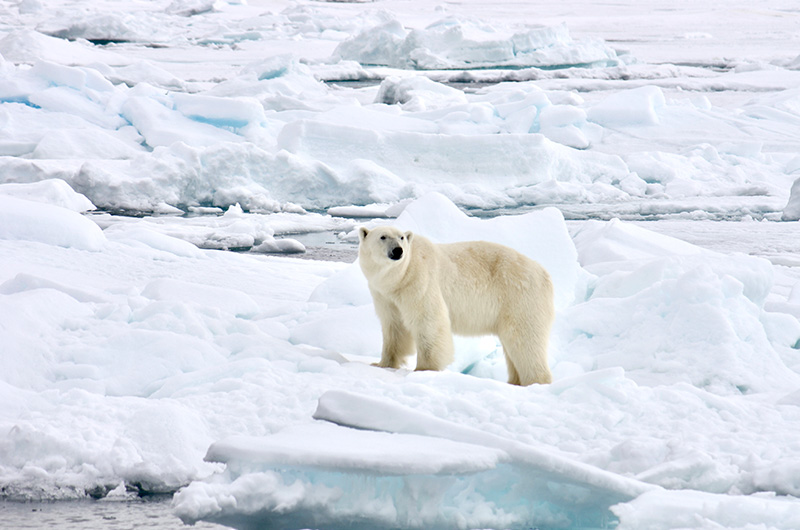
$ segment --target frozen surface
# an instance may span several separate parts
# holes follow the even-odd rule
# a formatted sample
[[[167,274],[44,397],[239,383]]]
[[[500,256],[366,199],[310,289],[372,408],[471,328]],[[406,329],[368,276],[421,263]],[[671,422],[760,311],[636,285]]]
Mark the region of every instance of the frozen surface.
[[[324,520],[329,527],[368,527],[445,528],[495,526],[513,528],[588,525],[603,526],[612,518],[608,506],[658,488],[576,462],[549,450],[532,447],[443,420],[385,400],[341,391],[323,393],[313,417],[360,429],[336,427],[323,423],[288,429],[264,438],[236,438],[212,445],[205,459],[226,463],[229,483],[195,483],[175,496],[176,512],[187,522],[205,519],[240,525],[271,519],[286,528],[314,526]],[[288,468],[295,483],[290,487],[302,497],[288,504],[273,484],[279,472],[285,475]],[[324,515],[308,506],[314,503],[325,502]],[[383,491],[378,498],[366,500],[372,489]],[[261,487],[260,498],[252,491],[257,483]]]
[[[621,38],[635,49],[629,54],[609,41],[619,37],[613,24],[588,31],[584,18],[540,11],[527,26],[500,4],[490,17],[479,3],[433,10],[402,1],[395,12],[345,3],[300,2],[264,5],[231,2],[149,3],[120,10],[102,2],[88,10],[40,2],[7,7],[0,35],[0,123],[0,182],[29,182],[59,177],[103,209],[163,212],[173,208],[240,205],[247,211],[276,212],[294,204],[310,209],[397,202],[437,190],[461,206],[491,210],[541,204],[602,204],[630,215],[630,204],[639,205],[635,214],[684,214],[726,218],[747,215],[780,217],[798,168],[796,124],[799,74],[792,56],[766,56],[760,47],[754,57],[690,59],[688,50],[728,41],[736,57],[735,28],[717,36],[691,31],[676,34],[665,25],[644,50],[636,38]],[[673,63],[648,57],[662,42],[671,45]],[[361,79],[381,84],[353,89],[323,82]],[[445,83],[477,82],[465,92]],[[772,24],[770,35],[781,40],[784,26]],[[649,205],[672,200],[666,209]],[[693,21],[678,18],[681,29]]]
[[[0,239],[35,241],[50,244],[87,250],[100,250],[105,240],[105,235],[97,225],[82,215],[69,209],[40,202],[17,198],[12,196],[0,194]]]
[[[424,28],[406,30],[399,20],[391,18],[342,42],[334,52],[334,57],[355,61],[363,65],[377,65],[426,70],[466,68],[530,67],[560,67],[598,63],[616,65],[617,61],[616,53],[602,42],[576,42],[570,36],[565,24],[551,27],[535,25],[514,33],[499,31],[489,25],[473,21],[463,21],[453,18],[438,20]]]
[[[783,212],[782,219],[785,221],[796,221],[800,220],[800,178],[797,179],[792,186],[791,191],[790,199]]]
[[[175,511],[188,520],[209,518],[237,525],[281,523],[284,527],[385,526],[506,528],[517,525],[641,528],[797,528],[800,487],[800,248],[797,243],[800,165],[800,72],[796,6],[783,0],[705,5],[686,1],[521,3],[464,1],[460,3],[172,0],[140,2],[25,0],[0,3],[0,436],[0,496],[6,499],[125,499],[136,494],[177,492]],[[274,257],[279,254],[354,256],[355,226],[394,223],[440,241],[488,238],[514,247],[545,264],[557,283],[558,313],[550,350],[555,383],[546,387],[510,388],[499,343],[491,337],[456,341],[457,360],[441,374],[375,369],[381,334],[358,265]],[[597,503],[564,508],[571,494],[594,492]],[[311,417],[317,415],[361,430],[323,424]]]

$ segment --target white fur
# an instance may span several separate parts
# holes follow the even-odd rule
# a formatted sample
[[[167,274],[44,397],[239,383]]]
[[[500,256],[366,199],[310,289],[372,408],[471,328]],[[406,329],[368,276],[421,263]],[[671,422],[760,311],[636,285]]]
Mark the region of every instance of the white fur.
[[[452,333],[463,335],[497,335],[502,343],[508,367],[509,383],[520,385],[552,382],[547,357],[548,340],[554,317],[553,288],[549,274],[541,265],[512,249],[498,244],[482,241],[436,244],[421,236],[392,227],[381,227],[371,230],[360,227],[359,263],[366,277],[383,333],[383,347],[379,366],[397,368],[401,366],[405,358],[417,351],[417,370],[442,370],[454,360]]]

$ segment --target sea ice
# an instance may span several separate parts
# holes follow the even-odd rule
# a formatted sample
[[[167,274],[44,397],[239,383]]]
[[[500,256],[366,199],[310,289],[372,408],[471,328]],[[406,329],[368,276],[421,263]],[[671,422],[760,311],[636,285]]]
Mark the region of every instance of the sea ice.
[[[101,229],[93,222],[73,210],[40,202],[23,199],[0,193],[0,239],[34,241],[71,248],[87,250],[101,250],[106,239]]]
[[[800,83],[796,22],[776,0],[750,10],[695,4],[690,11],[665,0],[599,7],[573,3],[465,2],[437,4],[243,0],[73,4],[51,0],[0,2],[0,409],[0,490],[4,499],[63,499],[175,492],[178,512],[187,519],[232,517],[231,525],[270,520],[299,527],[512,527],[517,524],[634,528],[797,528],[800,460],[800,277],[793,231],[798,209]],[[559,310],[551,341],[552,386],[507,386],[502,349],[492,337],[458,340],[455,364],[436,374],[375,368],[381,332],[358,266],[264,255],[302,249],[300,232],[323,231],[353,247],[355,220],[336,216],[373,215],[441,241],[482,238],[509,244],[545,263],[558,284]],[[653,232],[675,230],[664,218],[686,223],[681,236],[725,252],[710,252]],[[362,425],[358,431],[312,419],[317,416]],[[284,455],[297,465],[290,470],[273,468]],[[739,223],[689,222],[693,220],[743,220]]]
[[[658,488],[575,462],[549,452],[458,425],[383,400],[346,392],[329,392],[321,395],[315,417],[357,429],[315,424],[285,430],[264,438],[232,438],[212,445],[205,459],[226,464],[226,474],[204,483],[194,483],[175,495],[175,510],[184,521],[211,520],[239,526],[264,524],[292,528],[321,525],[332,528],[448,528],[501,527],[505,528],[593,526],[604,527],[612,518],[607,507]]]
[[[658,110],[666,104],[663,92],[656,86],[647,86],[639,88],[620,92],[611,96],[588,110],[587,115],[589,120],[602,125],[612,127],[616,125],[659,125]]]
[[[24,184],[18,183],[0,184],[0,195],[13,197],[57,206],[80,213],[95,210],[95,206],[83,195],[75,192],[65,181],[58,179],[48,179],[37,182]]]
[[[800,178],[798,178],[792,186],[789,200],[783,211],[782,218],[785,221],[800,221]]]
[[[635,530],[645,528],[656,530],[669,530],[683,528],[708,529],[725,528],[735,529],[754,528],[766,528],[780,530],[795,529],[800,523],[800,506],[797,499],[792,497],[777,497],[773,495],[748,496],[734,495],[717,495],[703,492],[685,491],[661,491],[647,492],[632,502],[612,507],[612,511],[621,518],[622,522],[616,529],[621,530]]]
[[[447,18],[435,22],[423,29],[406,30],[398,20],[392,19],[365,31],[341,43],[334,52],[335,57],[346,60],[353,60],[365,65],[381,65],[425,70],[492,67],[519,67],[534,66],[543,67],[584,65],[591,64],[614,65],[618,60],[616,53],[602,42],[575,42],[570,36],[566,25],[530,27],[513,34],[500,31],[486,24]]]

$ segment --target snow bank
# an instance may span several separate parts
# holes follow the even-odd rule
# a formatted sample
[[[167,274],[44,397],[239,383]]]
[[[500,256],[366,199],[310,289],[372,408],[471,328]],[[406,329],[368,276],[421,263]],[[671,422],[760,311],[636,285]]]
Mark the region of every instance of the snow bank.
[[[121,113],[142,135],[149,146],[154,147],[167,147],[177,142],[183,142],[196,146],[209,146],[224,142],[237,142],[241,140],[237,135],[219,127],[193,119],[172,108],[172,103],[168,101],[163,102],[153,97],[150,89],[144,85],[138,85],[136,91],[145,95],[140,96],[134,95],[126,101]],[[193,111],[192,105],[186,104],[185,107]]]
[[[395,433],[416,434],[493,448],[505,452],[518,465],[524,465],[538,472],[577,485],[589,486],[625,497],[635,497],[645,492],[655,490],[653,486],[600,470],[563,458],[559,455],[514,442],[473,429],[463,427],[444,420],[419,414],[412,409],[400,406],[390,402],[348,392],[329,392],[321,396],[314,417],[349,427]]]
[[[34,241],[47,244],[86,250],[99,250],[104,246],[105,238],[101,229],[92,221],[69,209],[38,202],[18,198],[8,195],[0,194],[0,239]]]
[[[794,336],[779,338],[770,331],[772,317],[762,309],[774,279],[771,264],[764,260],[747,256],[725,256],[698,249],[679,241],[618,222],[588,222],[574,237],[581,263],[590,272],[599,276],[590,284],[587,302],[573,306],[563,315],[564,335],[571,337],[560,347],[562,358],[576,361],[588,370],[621,365],[633,380],[648,385],[684,382],[721,394],[759,392],[774,388],[789,389],[800,383],[800,378],[782,361],[781,352],[794,346]],[[582,356],[581,350],[590,344],[591,358]],[[657,306],[659,311],[646,310]]]
[[[22,184],[18,183],[0,184],[0,195],[7,196],[54,205],[79,213],[94,210],[95,206],[83,195],[75,192],[65,181],[58,179],[48,179],[33,183]]]
[[[237,204],[251,212],[279,212],[285,209],[297,209],[295,205],[315,209],[342,202],[359,203],[371,203],[375,201],[369,192],[338,176],[324,165],[284,152],[274,155],[250,143],[223,143],[202,147],[194,147],[179,143],[157,149],[150,155],[145,155],[113,165],[86,162],[72,178],[75,189],[94,199],[95,204],[102,208],[142,211],[159,211],[176,206],[184,209],[206,205],[225,207]]]
[[[56,62],[61,62],[66,58],[66,64],[75,65],[86,65],[94,63],[117,65],[125,65],[131,61],[122,55],[109,51],[95,48],[88,43],[74,42],[46,35],[31,29],[19,29],[8,33],[0,41],[0,54],[7,60],[17,63],[25,63],[32,64],[41,60]]]
[[[334,59],[353,60],[366,65],[378,65],[425,70],[492,67],[542,67],[588,65],[596,64],[603,65],[616,64],[618,60],[615,52],[600,41],[575,42],[570,36],[566,26],[535,26],[516,33],[502,32],[486,24],[449,18],[435,22],[424,29],[406,30],[397,19],[392,19],[365,31],[339,44],[334,53]]]
[[[2,331],[0,394],[5,405],[0,413],[0,479],[5,497],[19,499],[54,499],[100,497],[124,484],[140,492],[172,492],[193,479],[208,475],[216,467],[201,460],[210,443],[219,437],[203,413],[177,396],[186,390],[220,380],[212,373],[232,355],[242,354],[227,373],[238,385],[265,362],[263,353],[278,359],[289,351],[286,326],[272,316],[292,314],[307,299],[310,289],[286,282],[273,283],[280,266],[263,257],[202,251],[183,241],[136,226],[115,230],[106,239],[96,224],[77,213],[53,206],[2,195],[0,230],[13,230],[13,239],[0,238],[0,327]],[[291,264],[289,277],[307,276],[303,283],[317,284],[334,266],[302,261]],[[252,387],[262,388],[263,379]]]

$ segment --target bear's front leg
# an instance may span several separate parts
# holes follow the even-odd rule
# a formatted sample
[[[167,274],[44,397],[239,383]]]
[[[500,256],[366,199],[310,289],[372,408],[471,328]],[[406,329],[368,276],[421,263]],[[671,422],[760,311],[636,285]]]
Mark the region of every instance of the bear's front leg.
[[[374,365],[380,367],[397,369],[403,365],[405,358],[413,354],[414,350],[414,341],[412,333],[404,325],[400,312],[396,305],[388,299],[378,293],[373,292],[374,305],[381,324],[383,342],[380,362]]]
[[[418,320],[416,334],[417,360],[416,371],[428,370],[441,371],[454,361],[454,349],[452,333],[449,317],[446,306],[442,303],[443,308],[436,311],[429,312]]]
[[[405,358],[413,354],[414,348],[414,341],[411,333],[398,321],[382,323],[383,344],[381,355],[381,362],[374,364],[380,367],[397,369],[402,366]]]

